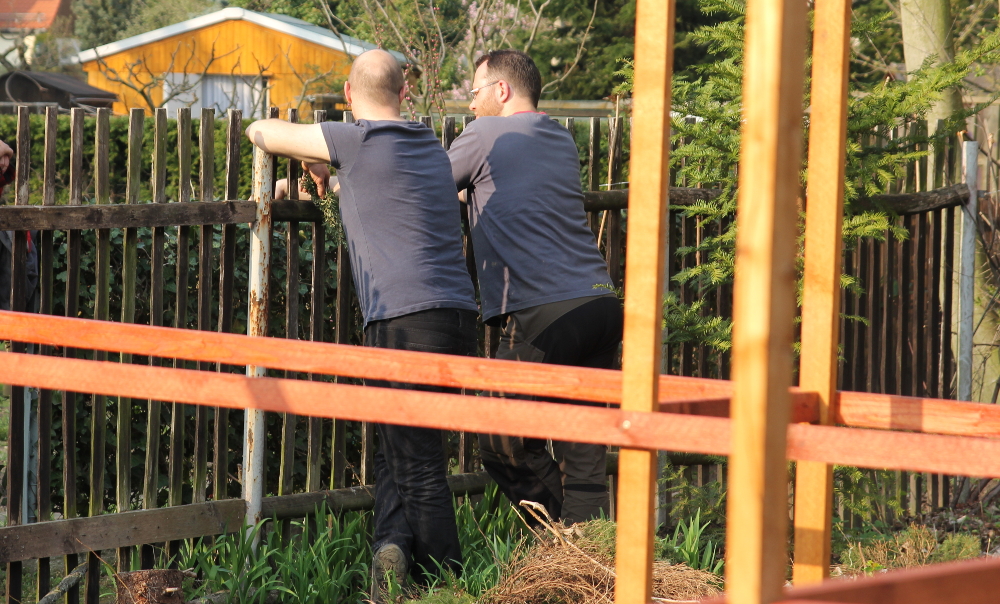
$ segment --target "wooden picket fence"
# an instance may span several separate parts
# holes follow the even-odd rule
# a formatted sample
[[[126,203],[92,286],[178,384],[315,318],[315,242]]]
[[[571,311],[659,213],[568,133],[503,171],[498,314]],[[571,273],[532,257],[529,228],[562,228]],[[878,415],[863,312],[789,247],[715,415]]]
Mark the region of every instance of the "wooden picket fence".
[[[111,204],[108,184],[110,114],[100,110],[95,121],[94,204],[83,204],[84,115],[77,109],[71,115],[69,206],[55,206],[56,111],[47,112],[42,207],[26,206],[30,165],[19,162],[15,206],[0,208],[0,230],[40,230],[40,314],[53,315],[55,286],[66,283],[62,316],[134,323],[137,297],[149,296],[149,325],[193,329],[188,349],[131,351],[97,342],[37,346],[35,354],[73,359],[111,360],[129,364],[242,373],[247,363],[271,367],[270,375],[295,379],[355,381],[367,375],[302,360],[283,365],[234,357],[229,361],[196,352],[201,332],[233,333],[235,314],[246,302],[238,275],[246,261],[237,254],[247,232],[238,225],[255,221],[255,205],[238,194],[243,123],[239,111],[229,111],[225,156],[226,188],[220,196],[214,190],[214,128],[202,128],[198,148],[200,174],[197,201],[191,201],[191,114],[183,109],[177,117],[177,160],[170,158],[166,110],[155,111],[150,204],[139,202],[144,117],[138,109],[129,115],[128,181],[124,204]],[[219,533],[221,521],[239,517],[239,486],[234,477],[241,462],[241,418],[225,406],[189,405],[166,396],[160,400],[80,394],[97,390],[77,388],[40,391],[37,403],[38,438],[31,482],[24,473],[8,471],[7,524],[32,519],[106,517],[104,548],[119,548],[118,564],[128,565],[132,546],[140,545],[140,565],[152,567],[157,546],[175,552],[178,538]],[[955,209],[963,200],[961,187],[920,197],[916,186],[904,185],[884,201],[913,235],[907,242],[864,242],[847,256],[848,272],[860,278],[865,294],[844,296],[844,312],[868,320],[844,323],[843,389],[950,399],[954,365],[950,351],[951,250]],[[342,510],[369,504],[370,493],[334,490],[371,484],[374,444],[371,424],[285,411],[273,420],[267,455],[277,461],[264,514],[285,517],[304,516],[323,500]],[[296,200],[272,203],[275,246],[284,250],[285,283],[271,283],[272,297],[284,314],[284,327],[271,325],[270,335],[347,345],[356,341],[356,315],[349,264],[341,246],[328,258],[322,215],[311,203]],[[602,184],[619,182],[630,129],[629,119],[577,121],[568,117],[564,125],[586,141],[587,206],[595,233],[603,222],[607,238],[602,243],[614,284],[622,284],[627,191],[602,190]],[[713,227],[683,216],[683,207],[704,193],[678,187],[672,194],[669,235],[671,275],[697,261],[696,255],[678,256],[675,249],[696,243]],[[728,378],[728,357],[684,343],[665,351],[667,373],[703,378]],[[151,524],[170,522],[169,510],[127,535],[113,517],[129,510],[167,508],[206,503],[182,535],[157,532]],[[450,440],[455,492],[477,492],[485,485],[471,438],[459,430]],[[732,292],[728,286],[709,292],[673,285],[685,301],[708,296],[707,313],[730,316]],[[39,558],[37,592],[41,596],[51,585],[51,557],[64,554],[61,546],[47,547],[41,533],[28,558]],[[584,371],[576,383],[592,382],[584,399],[614,402],[614,384]],[[23,432],[11,429],[7,468],[25,467]],[[23,596],[18,564],[23,554],[8,554],[8,595],[13,600]],[[688,456],[696,482],[725,477],[722,467],[709,468],[708,459]],[[25,157],[30,137],[28,111],[18,113],[18,157]],[[546,372],[549,387],[534,383],[530,394],[564,396],[565,382]],[[179,162],[178,199],[166,199],[166,169],[169,161]],[[123,261],[120,275],[111,274],[111,244],[117,229],[122,233]],[[64,232],[65,277],[57,280],[56,232]],[[460,123],[448,117],[440,127],[446,148],[457,135]],[[85,601],[96,604],[98,564],[92,563]],[[120,316],[111,316],[112,279],[121,284]],[[703,405],[692,412],[728,416],[728,405]],[[485,326],[483,350],[494,351],[499,333]],[[11,404],[10,427],[24,424],[24,406]],[[24,493],[31,483],[39,484],[31,511],[23,509]],[[137,275],[137,253],[149,255],[150,275]],[[296,162],[277,169],[293,183],[300,176]],[[287,358],[303,358],[301,342],[281,348]],[[93,306],[79,306],[85,284],[93,284]],[[815,410],[804,397],[797,413],[808,422]],[[474,387],[518,391],[509,383],[486,383]],[[64,557],[67,571],[78,563],[78,548]],[[84,249],[84,231],[96,232],[93,249]],[[14,310],[24,309],[24,292],[14,291]],[[199,123],[215,123],[213,110],[204,110]],[[684,399],[684,388],[675,384],[669,398]],[[173,293],[165,288],[171,267],[175,272]],[[14,387],[12,401],[23,400],[25,389]],[[196,301],[196,317],[187,316],[192,295]],[[141,450],[145,461],[139,468],[131,460]],[[62,476],[52,479],[54,461],[62,466]],[[953,184],[955,174],[946,172],[941,186]],[[141,228],[151,229],[149,240],[138,241]],[[472,249],[466,249],[471,272],[475,270]],[[917,286],[905,292],[898,285],[913,282]],[[25,345],[14,343],[13,352],[25,352]],[[139,291],[137,284],[149,282],[149,291]],[[75,589],[67,604],[79,601]],[[717,452],[693,446],[689,451]],[[726,389],[712,391],[725,399]]]

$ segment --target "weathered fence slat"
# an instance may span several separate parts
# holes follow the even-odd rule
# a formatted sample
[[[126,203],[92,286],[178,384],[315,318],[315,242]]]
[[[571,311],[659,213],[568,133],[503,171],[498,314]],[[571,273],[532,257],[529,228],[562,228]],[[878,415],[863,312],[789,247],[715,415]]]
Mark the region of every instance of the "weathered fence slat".
[[[77,420],[77,393],[68,390],[62,392],[63,488],[64,495],[63,510],[64,518],[71,519],[77,517],[77,461],[76,454]],[[72,206],[78,206],[82,203],[83,177],[82,170],[84,113],[82,108],[73,108],[70,114],[70,191],[68,203]],[[65,312],[66,317],[78,317],[82,233],[77,230],[67,232],[67,240]],[[79,604],[80,587],[76,585],[67,592],[66,604]],[[74,553],[65,557],[65,573],[70,573],[80,562]],[[65,358],[75,358],[78,352],[68,347],[64,351]]]
[[[220,254],[220,270],[218,332],[228,333],[232,332],[236,230],[235,223],[223,226]],[[213,495],[216,500],[228,498],[229,443],[228,445],[229,410],[221,407],[216,409],[215,420],[213,470],[215,478]],[[240,110],[230,109],[228,113],[226,152],[226,181],[225,194],[227,198],[236,199],[238,195],[240,156],[240,146],[242,134],[242,114]],[[231,371],[227,366],[219,365],[218,370],[222,372]]]
[[[132,399],[119,397],[116,429],[117,449],[116,469],[117,479],[116,500],[118,512],[131,510],[131,453]],[[129,117],[127,160],[126,205],[137,205],[141,178],[142,146],[145,114],[143,109],[130,109]],[[123,234],[122,303],[121,323],[135,323],[137,280],[137,257],[138,235],[137,228],[126,228]],[[119,548],[117,561],[119,572],[130,569],[131,547]],[[132,363],[132,354],[121,354],[121,363]]]
[[[7,521],[9,525],[23,524],[26,513],[22,499],[29,486],[25,484],[27,476],[24,470],[25,458],[24,423],[27,404],[30,400],[30,394],[24,387],[16,385],[12,387],[9,408],[7,470]],[[15,171],[15,205],[26,205],[28,201],[28,187],[30,156],[30,122],[28,108],[20,105],[17,112],[17,153]],[[10,303],[13,310],[25,312],[28,293],[25,289],[28,232],[16,231],[13,235],[12,263]],[[20,562],[9,562],[6,571],[7,584],[6,595],[9,604],[20,603],[23,587],[22,566]],[[18,353],[26,352],[26,347],[23,342],[12,342],[11,350]]]
[[[159,473],[161,404],[160,400],[148,400],[147,423],[146,435],[147,439],[143,495],[143,509],[153,509],[158,507],[158,485]],[[154,227],[152,232],[150,294],[150,325],[159,326],[164,325],[163,312],[164,274],[163,276],[165,235],[163,227]],[[166,172],[167,116],[165,108],[158,108],[154,113],[154,141],[152,175],[152,196],[154,204],[166,204],[165,188]],[[152,546],[147,544],[141,548],[141,568],[146,569],[152,568],[154,563],[154,551]],[[150,357],[150,365],[156,367],[161,366],[161,360],[155,357]]]
[[[326,267],[325,250],[325,229],[322,220],[312,221],[312,252],[313,256],[311,278],[310,319],[310,341],[323,341],[323,313],[325,305],[325,271]],[[306,492],[318,491],[321,487],[320,471],[322,458],[323,420],[320,418],[308,417]],[[326,111],[316,110],[314,114],[314,123],[319,124],[326,120]],[[309,377],[315,381],[320,378],[314,374]]]
[[[51,515],[51,474],[52,444],[51,439],[53,404],[53,391],[43,389],[39,395],[38,420],[39,429],[36,476],[38,477],[37,516],[38,521],[48,521]],[[56,154],[58,119],[58,108],[49,106],[45,111],[43,197],[43,205],[50,206],[55,204]],[[53,315],[53,259],[54,248],[52,231],[42,231],[37,245],[39,261],[39,314]],[[46,557],[38,560],[36,594],[46,594],[51,587],[51,560]],[[52,355],[52,346],[42,346],[40,353],[44,355]]]
[[[298,221],[291,221],[286,224],[285,246],[286,250],[285,283],[285,337],[289,339],[298,339],[299,310],[299,254]],[[296,415],[285,413],[282,418],[282,429],[279,471],[278,495],[292,494],[294,487],[293,478],[294,468]],[[299,200],[299,161],[290,158],[287,162],[286,185],[287,198],[294,201]],[[292,107],[287,114],[289,123],[298,123],[298,110]],[[286,377],[296,378],[295,372],[286,372]]]
[[[104,493],[106,449],[107,397],[99,394],[94,396],[91,409],[90,489],[89,513],[91,517],[101,515],[104,511]],[[110,203],[109,174],[110,109],[101,108],[97,112],[95,130],[94,186],[96,203],[102,205]],[[94,318],[101,321],[109,321],[110,287],[110,229],[100,229],[97,234],[97,251],[94,310]],[[89,557],[86,587],[86,604],[99,604],[101,567],[100,561],[96,553],[91,553]],[[94,359],[98,361],[107,361],[107,352],[95,350]]]
[[[202,224],[199,231],[198,272],[198,283],[197,288],[198,304],[197,330],[211,330],[212,290],[212,266],[214,229],[211,224]],[[202,108],[199,126],[199,203],[213,202],[215,168],[214,145],[215,108]],[[207,500],[207,473],[209,417],[210,409],[206,407],[198,407],[195,412],[194,471],[192,502],[200,503]],[[210,368],[211,364],[199,363],[199,369],[206,370]]]

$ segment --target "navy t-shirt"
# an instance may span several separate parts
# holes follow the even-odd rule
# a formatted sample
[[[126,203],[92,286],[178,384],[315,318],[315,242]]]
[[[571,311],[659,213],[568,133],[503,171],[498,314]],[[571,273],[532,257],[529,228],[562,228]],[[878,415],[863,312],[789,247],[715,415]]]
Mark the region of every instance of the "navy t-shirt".
[[[472,209],[472,237],[475,253],[484,321],[500,315],[544,304],[604,294],[613,291],[605,263],[597,247],[595,236],[587,226],[580,180],[580,164],[576,145],[567,129],[544,114],[522,113],[506,117],[479,117],[468,125],[449,150],[454,179],[459,190],[470,188]]]
[[[337,168],[340,185],[340,207],[356,289],[366,323],[435,308],[453,308],[477,311],[473,286],[463,255],[460,210],[448,157],[431,129],[419,122],[358,120],[354,123],[323,122],[322,127],[333,167]]]

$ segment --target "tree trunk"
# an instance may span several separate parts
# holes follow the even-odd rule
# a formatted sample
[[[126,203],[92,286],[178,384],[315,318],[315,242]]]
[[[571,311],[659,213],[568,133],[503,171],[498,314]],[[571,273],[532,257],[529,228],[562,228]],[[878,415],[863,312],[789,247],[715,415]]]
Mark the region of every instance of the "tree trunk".
[[[905,64],[908,73],[918,69],[929,56],[935,56],[933,65],[952,61],[955,53],[952,32],[954,21],[951,14],[949,0],[900,0],[900,10]],[[961,92],[957,88],[945,92],[940,100],[928,115],[929,130],[933,132],[936,128],[937,120],[946,118],[956,111],[962,108]]]

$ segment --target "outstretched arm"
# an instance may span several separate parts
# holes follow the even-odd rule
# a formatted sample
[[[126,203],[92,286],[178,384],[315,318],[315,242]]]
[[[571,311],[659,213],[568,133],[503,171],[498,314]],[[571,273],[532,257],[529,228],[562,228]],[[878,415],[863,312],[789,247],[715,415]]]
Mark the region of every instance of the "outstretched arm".
[[[303,161],[310,164],[331,162],[329,152],[320,124],[295,124],[279,119],[267,119],[254,122],[247,127],[246,134],[252,143],[266,152]]]

